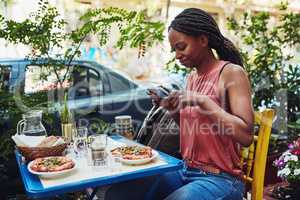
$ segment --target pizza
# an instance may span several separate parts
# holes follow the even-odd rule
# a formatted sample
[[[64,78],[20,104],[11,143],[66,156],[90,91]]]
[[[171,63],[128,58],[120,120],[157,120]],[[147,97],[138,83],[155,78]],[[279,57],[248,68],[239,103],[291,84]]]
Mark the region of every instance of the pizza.
[[[138,145],[134,146],[119,147],[112,150],[111,151],[112,155],[120,156],[124,159],[132,160],[136,160],[150,158],[152,157],[152,149],[153,148],[149,147],[136,146]]]
[[[64,156],[52,156],[54,157],[39,158],[35,159],[30,166],[30,169],[36,172],[55,172],[71,169],[75,166],[75,164],[73,160]]]

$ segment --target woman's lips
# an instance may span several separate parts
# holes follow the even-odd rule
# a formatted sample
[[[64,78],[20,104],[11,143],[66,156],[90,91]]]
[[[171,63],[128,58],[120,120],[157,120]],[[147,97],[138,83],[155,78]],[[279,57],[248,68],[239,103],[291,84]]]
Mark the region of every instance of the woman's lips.
[[[187,63],[187,59],[184,59],[180,60],[180,63],[183,65]]]

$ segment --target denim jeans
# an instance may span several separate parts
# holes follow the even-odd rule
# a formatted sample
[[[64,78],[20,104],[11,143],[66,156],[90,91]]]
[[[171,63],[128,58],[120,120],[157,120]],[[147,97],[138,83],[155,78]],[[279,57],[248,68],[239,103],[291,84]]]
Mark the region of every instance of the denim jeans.
[[[163,196],[158,197],[166,200],[188,200],[192,199],[207,200],[242,200],[244,192],[244,184],[241,180],[226,173],[215,174],[209,173],[194,169],[184,169],[184,170],[172,173],[165,174],[161,179],[160,185],[164,185],[163,186],[162,190],[169,191],[169,193],[171,189],[172,192],[168,194],[165,199],[164,196],[164,191],[158,191],[158,194],[163,194]]]
[[[106,195],[106,200],[128,199],[133,200],[138,200],[145,199],[147,194],[152,193],[151,200],[158,200],[162,199],[167,200],[235,200],[242,200],[244,192],[244,184],[241,180],[226,173],[215,174],[209,173],[194,169],[184,169],[179,171],[166,173],[159,176],[153,176],[131,181],[121,183],[111,186]]]

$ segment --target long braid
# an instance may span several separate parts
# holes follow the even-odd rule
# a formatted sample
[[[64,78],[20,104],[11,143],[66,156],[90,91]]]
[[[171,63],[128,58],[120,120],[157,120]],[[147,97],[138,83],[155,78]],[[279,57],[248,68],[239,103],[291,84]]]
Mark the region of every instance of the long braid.
[[[194,8],[188,8],[175,17],[175,18],[171,23],[169,29],[171,28],[175,30],[186,34],[192,36],[206,35],[208,38],[208,44],[211,48],[215,49],[220,59],[228,61],[238,65],[243,66],[243,61],[241,56],[239,52],[232,42],[228,39],[222,35],[216,22],[211,15],[204,11],[200,9]]]

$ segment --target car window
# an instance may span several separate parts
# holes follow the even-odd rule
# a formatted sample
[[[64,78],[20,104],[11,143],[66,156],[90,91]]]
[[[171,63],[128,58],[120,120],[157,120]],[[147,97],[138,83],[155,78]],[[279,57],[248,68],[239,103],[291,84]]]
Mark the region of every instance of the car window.
[[[12,70],[11,66],[6,66],[0,65],[0,91],[7,92],[9,91],[9,83],[11,75],[11,68]]]
[[[51,66],[33,65],[30,65],[26,66],[25,74],[25,78],[24,93],[26,94],[30,94],[38,92],[45,91],[53,90],[59,88],[69,88],[71,84],[70,83],[69,78],[68,76],[62,84],[57,83],[57,77],[58,74],[58,76],[62,78],[66,72],[66,68],[59,70],[58,69],[58,73],[57,75],[56,75],[52,69],[51,68],[56,66]]]
[[[77,65],[73,67],[72,76],[73,79],[72,84],[72,92],[73,97],[78,98],[90,97],[95,96],[100,96],[104,95],[103,84],[100,73],[96,71],[97,70],[85,66]]]
[[[102,83],[100,74],[95,70],[86,66],[79,65],[71,66],[67,75],[61,86],[61,84],[57,83],[57,75],[62,79],[66,73],[66,68],[60,69],[62,70],[58,70],[56,75],[52,69],[53,66],[31,65],[26,66],[25,78],[24,93],[26,94],[30,94],[43,91],[48,91],[62,88],[69,89],[70,94],[69,95],[72,99],[104,95],[103,85]]]
[[[111,93],[111,89],[109,81],[109,73],[106,72],[106,70],[102,70],[100,71],[103,85],[104,94],[108,94]]]
[[[129,81],[123,77],[114,72],[110,72],[108,76],[111,87],[111,93],[115,93],[129,90],[131,89],[131,85]]]

